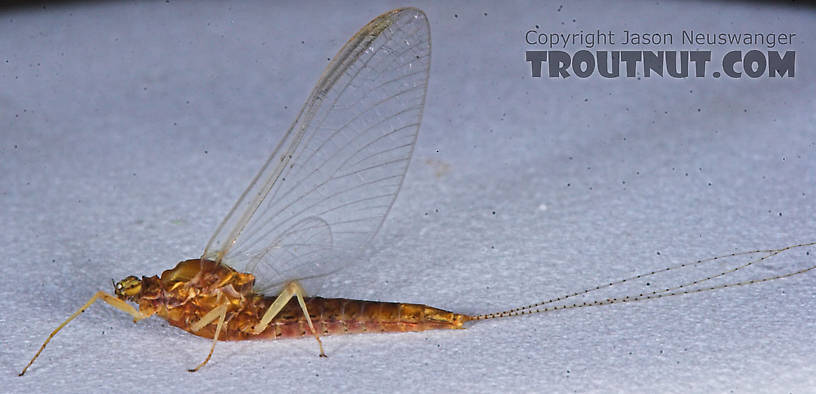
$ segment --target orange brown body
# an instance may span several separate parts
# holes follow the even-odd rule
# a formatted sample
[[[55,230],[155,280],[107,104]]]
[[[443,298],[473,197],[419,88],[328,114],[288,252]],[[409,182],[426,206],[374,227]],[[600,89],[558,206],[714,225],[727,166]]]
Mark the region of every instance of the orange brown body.
[[[19,375],[23,375],[57,333],[98,300],[132,316],[135,323],[154,314],[193,334],[214,340],[205,360],[189,372],[196,372],[210,360],[217,340],[294,337],[312,334],[320,347],[320,356],[326,356],[319,335],[366,332],[396,332],[462,328],[465,322],[661,298],[759,283],[798,275],[816,269],[816,265],[755,279],[703,286],[696,285],[736,272],[790,249],[816,246],[816,242],[726,255],[675,266],[611,282],[555,298],[499,312],[469,316],[422,305],[304,297],[304,290],[293,278],[325,275],[337,270],[374,237],[382,225],[402,185],[412,155],[422,117],[430,69],[430,29],[426,15],[416,8],[401,8],[387,12],[372,20],[350,39],[332,59],[292,125],[209,240],[200,259],[185,260],[158,276],[138,278],[132,275],[115,284],[115,296],[100,290],[61,324],[47,338]],[[744,264],[696,280],[616,298],[603,298],[571,303],[564,300],[625,283],[726,258],[755,254],[763,255]],[[224,259],[270,280],[289,281],[277,297],[268,297],[253,290],[256,277],[221,264]],[[305,270],[288,271],[292,264],[307,264]],[[126,301],[138,303],[138,310]],[[334,256],[342,250],[343,259]]]
[[[250,274],[238,272],[229,267],[204,259],[193,259],[180,262],[175,268],[164,271],[160,277],[129,277],[122,281],[123,286],[117,286],[116,294],[121,299],[136,302],[141,313],[147,316],[155,314],[167,320],[170,324],[202,337],[213,338],[216,327],[215,321],[195,332],[190,326],[227,299],[229,303],[224,325],[217,339],[224,340],[236,340],[298,337],[311,334],[305,316],[294,299],[290,301],[260,334],[253,333],[255,326],[276,298],[262,295],[253,291],[255,277]],[[370,332],[398,332],[461,328],[471,317],[423,305],[330,298],[313,297],[305,299],[309,314],[317,332],[321,335]]]

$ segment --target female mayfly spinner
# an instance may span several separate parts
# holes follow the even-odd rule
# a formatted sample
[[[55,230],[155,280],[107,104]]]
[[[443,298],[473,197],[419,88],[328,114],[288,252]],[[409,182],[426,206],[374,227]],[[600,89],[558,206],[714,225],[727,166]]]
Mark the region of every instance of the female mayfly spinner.
[[[565,299],[675,269],[694,267],[720,258],[706,259],[620,280],[543,302],[501,312],[478,315],[458,314],[425,305],[306,297],[304,287],[352,262],[379,230],[400,189],[411,158],[422,117],[430,67],[430,29],[425,13],[413,7],[388,11],[368,23],[343,46],[325,70],[290,129],[213,234],[201,257],[183,261],[160,276],[128,277],[115,284],[114,295],[100,291],[51,333],[20,374],[26,372],[53,337],[67,324],[99,299],[132,316],[135,323],[154,314],[193,334],[213,340],[208,356],[190,372],[197,371],[210,360],[217,340],[314,336],[324,357],[320,335],[369,332],[397,332],[463,328],[464,322],[673,296],[771,280],[801,274],[815,267],[764,278],[705,287],[698,284],[730,273],[793,248],[810,246],[814,243],[721,256],[762,255],[754,260],[712,276],[654,291],[624,297],[563,304]]]

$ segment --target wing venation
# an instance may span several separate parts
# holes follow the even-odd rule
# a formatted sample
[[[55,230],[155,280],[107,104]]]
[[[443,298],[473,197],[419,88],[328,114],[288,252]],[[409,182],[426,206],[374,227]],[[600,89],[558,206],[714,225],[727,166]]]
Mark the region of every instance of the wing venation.
[[[352,263],[380,228],[400,189],[412,154],[423,112],[430,65],[430,30],[426,16],[418,9],[406,8],[390,11],[374,19],[349,40],[328,65],[292,126],[209,241],[203,256],[256,275],[258,289],[272,291],[288,281],[318,278]]]

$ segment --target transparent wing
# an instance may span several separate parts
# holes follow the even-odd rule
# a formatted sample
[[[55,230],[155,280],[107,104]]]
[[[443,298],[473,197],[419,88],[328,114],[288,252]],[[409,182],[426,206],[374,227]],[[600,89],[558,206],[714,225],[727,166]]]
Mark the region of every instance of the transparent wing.
[[[256,275],[256,289],[269,292],[287,281],[319,277],[341,268],[355,259],[380,228],[398,193],[410,160],[422,116],[430,66],[430,31],[426,15],[418,9],[406,8],[390,11],[372,20],[344,45],[323,73],[294,123],[209,241],[202,256]]]

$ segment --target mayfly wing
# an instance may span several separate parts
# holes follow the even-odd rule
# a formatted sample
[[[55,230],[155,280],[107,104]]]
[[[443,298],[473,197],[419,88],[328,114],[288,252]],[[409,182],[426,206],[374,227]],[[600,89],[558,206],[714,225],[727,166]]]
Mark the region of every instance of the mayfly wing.
[[[292,126],[211,238],[202,256],[253,273],[259,290],[273,291],[275,286],[291,280],[317,277],[334,271],[353,261],[379,230],[399,191],[412,154],[423,112],[430,65],[430,29],[425,13],[412,7],[388,11],[368,23],[343,46],[324,71]]]

